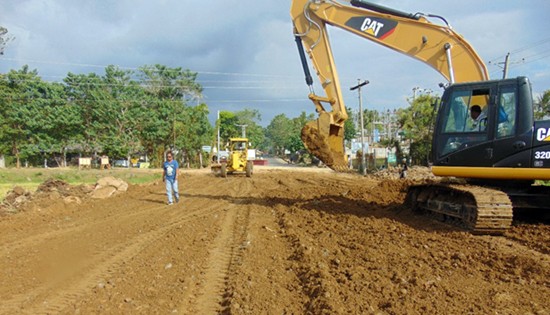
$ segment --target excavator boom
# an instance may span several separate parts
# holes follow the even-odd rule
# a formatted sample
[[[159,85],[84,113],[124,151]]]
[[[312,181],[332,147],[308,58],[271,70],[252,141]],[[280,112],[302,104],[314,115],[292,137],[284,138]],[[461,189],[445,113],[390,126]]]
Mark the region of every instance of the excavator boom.
[[[302,139],[306,147],[332,169],[339,171],[348,169],[344,154],[343,129],[344,123],[348,117],[343,99],[338,76],[327,31],[327,25],[337,27],[426,63],[437,71],[451,83],[488,80],[488,75],[486,66],[473,48],[440,17],[431,15],[405,13],[358,0],[351,0],[352,6],[329,0],[292,0],[290,13],[293,21],[295,36],[306,78],[306,82],[310,88],[309,97],[313,102],[319,115],[317,121],[308,123],[302,131]],[[306,54],[311,61],[326,96],[320,96],[314,93],[312,80],[309,71]],[[431,23],[426,17],[435,17],[443,20],[444,25]]]

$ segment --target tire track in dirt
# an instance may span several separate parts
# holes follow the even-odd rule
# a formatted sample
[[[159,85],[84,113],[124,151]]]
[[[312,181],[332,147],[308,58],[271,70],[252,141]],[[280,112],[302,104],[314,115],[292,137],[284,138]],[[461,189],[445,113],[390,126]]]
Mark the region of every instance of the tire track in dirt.
[[[163,185],[157,183],[140,188],[147,190],[147,194],[134,196],[135,192],[129,191],[124,197],[119,195],[107,200],[88,199],[88,209],[73,214],[81,217],[75,218],[71,215],[65,216],[65,219],[70,219],[73,221],[63,221],[60,223],[49,222],[55,225],[56,229],[49,228],[43,232],[39,231],[38,234],[28,235],[33,232],[37,229],[23,231],[25,232],[11,235],[13,239],[5,241],[0,249],[0,257],[6,253],[17,249],[28,244],[36,244],[36,242],[45,242],[57,236],[76,231],[82,227],[91,224],[99,224],[115,220],[122,217],[134,216],[164,208],[166,195],[163,191],[157,189],[164,189]],[[115,209],[105,212],[103,208],[104,202],[108,202],[111,207],[113,202],[123,202],[126,209],[132,206],[127,203],[130,200],[134,206],[130,215],[128,212],[120,212]],[[143,201],[159,203],[163,205],[155,205],[148,207],[143,207]],[[123,197],[122,201],[113,200],[113,198]],[[9,224],[9,222],[0,222],[2,223]]]
[[[57,313],[70,305],[86,294],[88,290],[96,284],[102,279],[118,271],[124,263],[134,256],[139,254],[145,248],[161,238],[167,233],[176,228],[189,221],[198,219],[215,213],[220,210],[215,207],[210,208],[206,206],[191,212],[178,212],[179,215],[168,224],[164,226],[133,238],[126,242],[115,246],[105,253],[98,255],[95,262],[89,265],[93,265],[92,269],[81,271],[70,279],[57,283],[49,283],[34,289],[30,292],[11,297],[12,298],[3,301],[0,307],[0,313],[13,314],[23,312],[31,314],[46,314]],[[84,272],[85,276],[78,279],[72,279],[82,275]]]
[[[162,210],[166,206],[152,206],[154,207],[143,208],[138,211],[133,212],[129,214],[127,213],[118,213],[106,216],[99,219],[94,219],[88,218],[62,227],[57,230],[47,231],[20,239],[12,242],[4,243],[0,251],[0,257],[8,254],[11,252],[19,250],[24,247],[35,246],[38,244],[48,242],[58,237],[71,233],[75,233],[91,226],[104,225],[108,222],[120,218],[130,218],[142,215],[151,211]]]
[[[304,310],[309,314],[321,314],[340,313],[333,309],[333,306],[342,302],[337,292],[326,283],[325,279],[330,278],[327,266],[316,261],[315,257],[312,257],[312,245],[301,238],[299,233],[294,233],[291,227],[293,223],[289,223],[284,213],[280,213],[280,209],[276,215],[279,219],[279,228],[284,231],[284,235],[293,253],[289,259],[293,261],[293,269],[296,275],[299,280],[302,293],[308,299],[304,306]]]
[[[70,226],[49,231],[44,229],[52,226],[52,222],[46,220],[41,224],[37,224],[10,234],[21,234],[26,231],[31,233],[36,230],[41,232],[25,238],[18,242],[14,242],[2,247],[0,258],[0,297],[6,300],[9,296],[21,293],[31,287],[40,286],[42,282],[48,281],[59,273],[68,274],[67,267],[73,271],[77,268],[74,262],[66,263],[62,260],[69,258],[81,263],[85,261],[85,257],[92,262],[103,253],[110,250],[110,244],[117,241],[109,239],[105,236],[121,232],[111,226],[117,222],[124,222],[121,229],[127,229],[126,225],[131,224],[129,232],[136,233],[130,229],[137,224],[139,232],[150,229],[146,225],[150,220],[150,213],[154,216],[163,216],[171,210],[167,207],[160,206],[150,207],[138,211],[140,202],[130,196],[128,199],[114,200],[115,208],[102,208],[113,199],[92,202],[92,206],[81,212],[73,212],[69,210],[69,215],[76,217],[73,222],[69,222]],[[6,290],[1,284],[9,279],[17,280],[18,285],[16,289]],[[88,245],[80,249],[81,245],[80,240]],[[129,207],[122,207],[120,203],[123,203]],[[63,214],[57,217],[67,218]],[[61,262],[64,266],[56,267]],[[55,275],[50,274],[56,269]],[[34,253],[32,258],[28,253]]]
[[[229,197],[220,229],[209,251],[209,258],[204,270],[204,275],[201,284],[188,290],[179,308],[190,314],[209,314],[226,312],[229,308],[232,294],[228,285],[229,280],[239,263],[243,248],[247,246],[247,233],[250,215],[250,208],[241,198],[249,196],[254,187],[251,179],[229,178],[220,191],[226,191]]]
[[[550,255],[527,246],[520,241],[514,239],[509,237],[497,238],[487,238],[487,242],[488,246],[493,246],[490,244],[498,244],[498,251],[504,253],[509,253],[510,256],[517,255],[518,252],[522,253],[522,256],[531,257],[531,258],[547,265],[550,265]]]

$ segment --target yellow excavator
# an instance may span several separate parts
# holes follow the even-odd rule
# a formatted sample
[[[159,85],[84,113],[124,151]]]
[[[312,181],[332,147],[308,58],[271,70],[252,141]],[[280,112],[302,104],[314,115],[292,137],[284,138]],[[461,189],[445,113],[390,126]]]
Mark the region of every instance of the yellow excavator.
[[[360,0],[351,0],[349,5],[330,0],[292,0],[290,13],[293,21],[295,39],[310,92],[309,96],[320,118],[304,126],[301,137],[307,149],[332,169],[343,172],[347,167],[344,151],[343,130],[347,116],[327,31],[327,25],[337,27],[421,61],[435,69],[448,81],[441,99],[434,128],[432,151],[433,164],[432,171],[435,175],[467,179],[468,184],[443,184],[417,185],[410,188],[407,197],[407,202],[412,208],[426,210],[456,222],[475,233],[500,234],[506,231],[512,223],[513,208],[548,208],[550,192],[546,187],[532,185],[534,180],[550,180],[550,121],[534,121],[531,85],[526,77],[490,81],[485,63],[466,40],[452,29],[442,16],[419,13],[411,14]],[[326,96],[320,96],[315,94],[306,54],[310,59]],[[473,121],[469,111],[477,107],[482,113],[482,122]],[[441,23],[435,24],[429,20],[439,19]]]

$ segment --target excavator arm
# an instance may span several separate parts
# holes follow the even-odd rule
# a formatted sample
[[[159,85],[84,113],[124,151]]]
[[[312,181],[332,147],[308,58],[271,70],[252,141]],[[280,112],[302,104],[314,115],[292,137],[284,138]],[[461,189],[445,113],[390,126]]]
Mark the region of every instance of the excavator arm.
[[[356,0],[351,1],[352,6],[346,5],[330,0],[292,0],[290,13],[293,21],[295,36],[306,78],[306,82],[310,88],[309,97],[313,102],[319,115],[317,120],[306,124],[302,131],[302,140],[309,151],[334,170],[341,171],[348,169],[344,152],[343,126],[348,117],[343,100],[341,89],[327,31],[327,25],[337,27],[426,63],[437,71],[451,83],[459,82],[482,81],[489,79],[485,64],[472,47],[439,16],[420,14],[409,14],[362,1]],[[314,93],[312,80],[305,55],[307,54],[327,96],[320,96]],[[430,23],[429,17],[442,19],[444,25]]]

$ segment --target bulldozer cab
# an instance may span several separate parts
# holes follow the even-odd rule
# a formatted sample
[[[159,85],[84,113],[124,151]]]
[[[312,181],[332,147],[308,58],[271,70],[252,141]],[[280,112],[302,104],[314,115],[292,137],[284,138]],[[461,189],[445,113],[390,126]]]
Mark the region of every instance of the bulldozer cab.
[[[248,150],[248,139],[244,138],[231,138],[229,144],[229,151],[232,152],[238,151],[243,152],[247,152]]]

